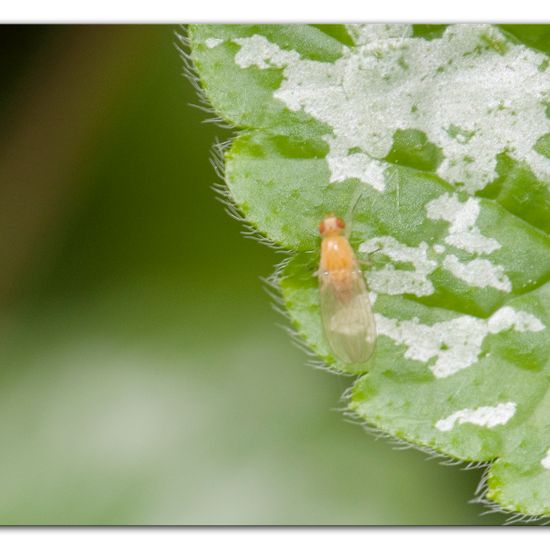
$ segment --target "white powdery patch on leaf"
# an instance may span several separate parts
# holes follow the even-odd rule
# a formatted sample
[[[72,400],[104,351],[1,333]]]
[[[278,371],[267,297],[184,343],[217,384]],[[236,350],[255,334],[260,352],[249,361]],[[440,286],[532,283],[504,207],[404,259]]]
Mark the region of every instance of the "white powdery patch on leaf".
[[[342,142],[330,136],[325,136],[325,140],[330,146],[326,159],[328,163],[331,174],[331,182],[335,183],[351,178],[356,178],[369,185],[378,191],[383,192],[385,189],[385,171],[388,166],[386,162],[380,161],[360,152],[349,153],[347,147],[342,147]]]
[[[540,462],[542,466],[546,469],[550,469],[550,449],[548,449],[545,455],[541,461]]]
[[[217,38],[207,38],[205,41],[205,45],[210,49],[211,49],[223,43],[224,41],[223,39]]]
[[[414,270],[396,269],[393,265],[389,264],[378,270],[368,270],[368,283],[370,288],[377,292],[393,295],[406,294],[413,294],[417,296],[424,296],[432,294],[434,290],[433,284],[428,277],[437,267],[437,263],[427,257],[428,245],[423,242],[417,247],[410,247],[398,241],[390,236],[370,239],[360,244],[359,251],[365,253],[372,253],[378,250],[393,261],[410,264]]]
[[[454,194],[445,193],[426,204],[427,217],[433,221],[443,220],[449,223],[448,233],[444,239],[447,244],[473,254],[490,254],[502,247],[496,239],[482,235],[476,224],[480,211],[479,198],[470,198],[462,203]],[[473,286],[480,288],[492,287],[503,292],[512,292],[512,284],[502,265],[495,264],[489,260],[477,258],[467,262],[461,262],[457,256],[450,254],[443,259],[442,267],[451,273],[457,278]],[[437,249],[442,252],[441,248]]]
[[[484,406],[474,409],[463,409],[455,412],[449,416],[436,422],[435,427],[439,430],[445,432],[452,430],[456,424],[460,425],[466,423],[474,424],[479,426],[491,428],[500,425],[506,424],[514,415],[516,411],[516,403],[512,402],[500,403],[495,406]]]
[[[512,289],[512,285],[509,279],[504,272],[504,267],[500,265],[495,265],[487,259],[477,259],[467,262],[461,262],[455,255],[447,255],[444,260],[442,266],[456,277],[472,286],[482,288],[491,287],[504,292],[510,292]]]
[[[302,110],[332,128],[332,135],[327,137],[331,150],[330,157],[337,168],[333,176],[335,182],[341,180],[346,173],[345,162],[336,163],[335,158],[354,156],[348,177],[357,177],[357,168],[384,158],[391,150],[394,132],[399,129],[417,129],[425,132],[429,141],[441,148],[445,157],[436,171],[443,179],[463,185],[472,194],[496,178],[496,156],[503,152],[520,161],[526,161],[540,180],[550,180],[550,160],[533,149],[539,138],[550,131],[550,120],[544,115],[550,96],[547,71],[539,70],[548,57],[523,45],[509,42],[495,26],[482,24],[461,24],[449,26],[441,37],[431,40],[412,37],[410,25],[382,25],[348,26],[356,44],[353,48],[343,47],[341,58],[331,63],[302,59],[297,52],[283,49],[259,35],[233,40],[242,47],[234,59],[243,68],[254,66],[264,69],[275,67],[283,69],[283,82],[273,95],[293,111]]]
[[[412,36],[412,26],[408,24],[385,24],[372,23],[368,24],[354,24],[346,25],[349,34],[356,45],[363,45],[381,40],[403,38]]]
[[[489,254],[501,248],[500,243],[495,239],[483,236],[476,224],[480,211],[479,200],[475,198],[470,198],[465,202],[461,203],[455,195],[446,193],[426,204],[426,209],[428,218],[435,221],[442,220],[449,222],[448,234],[445,238],[446,243],[455,247],[471,253],[480,253]]]
[[[490,333],[497,333],[512,329],[518,332],[539,332],[545,329],[545,325],[538,318],[531,314],[523,311],[518,311],[509,306],[504,306],[495,312],[488,320],[488,328]]]
[[[235,58],[236,63],[243,68],[248,68],[252,66],[256,66],[263,70],[272,67],[280,68],[300,62],[300,57],[298,53],[294,51],[283,50],[277,45],[271,42],[261,35],[253,35],[252,37],[244,38],[236,38],[232,41],[241,47]]]
[[[449,321],[436,323],[430,326],[422,324],[416,319],[401,321],[384,317],[377,313],[376,318],[377,334],[389,337],[397,344],[404,344],[407,348],[403,357],[426,363],[434,359],[436,360],[428,367],[437,378],[444,378],[472,365],[477,361],[483,341],[487,333],[484,321],[467,316],[458,317]]]
[[[488,334],[496,334],[512,329],[518,332],[538,332],[544,330],[544,324],[532,314],[506,306],[496,311],[488,320],[477,318],[465,315],[431,325],[421,324],[417,318],[402,321],[376,314],[377,333],[392,339],[397,345],[406,345],[405,358],[427,363],[431,361],[429,367],[436,378],[445,378],[473,365],[478,361],[483,342]]]

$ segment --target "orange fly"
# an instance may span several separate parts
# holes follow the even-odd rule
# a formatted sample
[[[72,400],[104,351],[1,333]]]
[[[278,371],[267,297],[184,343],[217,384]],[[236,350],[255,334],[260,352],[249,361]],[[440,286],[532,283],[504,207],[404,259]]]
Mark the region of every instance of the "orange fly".
[[[335,356],[346,363],[358,363],[367,361],[374,351],[376,336],[375,322],[367,289],[359,263],[347,238],[343,233],[345,226],[343,220],[333,215],[329,215],[320,223],[319,230],[322,238],[320,266],[318,272],[320,291],[320,310],[325,336]]]

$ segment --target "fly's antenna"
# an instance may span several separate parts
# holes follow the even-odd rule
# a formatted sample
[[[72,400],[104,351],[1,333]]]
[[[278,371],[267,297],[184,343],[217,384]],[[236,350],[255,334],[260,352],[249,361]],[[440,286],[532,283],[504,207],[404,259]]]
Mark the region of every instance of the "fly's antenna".
[[[364,194],[365,190],[364,186],[362,184],[355,192],[352,197],[352,199],[348,210],[346,214],[345,220],[346,224],[346,236],[349,237],[352,232],[353,214],[357,205]]]

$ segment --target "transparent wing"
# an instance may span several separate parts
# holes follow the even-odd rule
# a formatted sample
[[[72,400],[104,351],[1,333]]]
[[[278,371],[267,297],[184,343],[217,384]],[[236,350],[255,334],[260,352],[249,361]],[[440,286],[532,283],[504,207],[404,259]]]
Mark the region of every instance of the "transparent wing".
[[[335,356],[347,363],[358,363],[367,361],[374,351],[376,336],[375,322],[366,285],[360,270],[340,272],[327,272],[319,274],[320,292],[320,307],[323,326],[326,338]]]

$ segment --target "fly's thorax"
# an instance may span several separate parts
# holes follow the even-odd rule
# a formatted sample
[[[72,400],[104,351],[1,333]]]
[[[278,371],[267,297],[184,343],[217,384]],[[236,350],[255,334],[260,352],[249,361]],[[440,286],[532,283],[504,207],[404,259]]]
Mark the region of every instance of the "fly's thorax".
[[[347,238],[339,235],[323,238],[321,248],[320,272],[352,271],[357,269],[357,262],[352,248]]]

